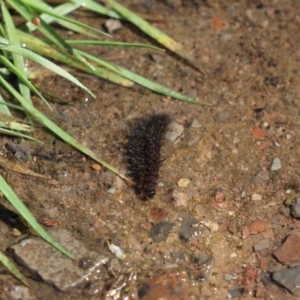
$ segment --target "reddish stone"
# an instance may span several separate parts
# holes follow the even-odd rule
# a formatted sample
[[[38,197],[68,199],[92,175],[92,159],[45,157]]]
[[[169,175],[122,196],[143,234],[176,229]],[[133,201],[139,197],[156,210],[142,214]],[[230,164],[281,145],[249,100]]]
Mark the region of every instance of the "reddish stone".
[[[265,292],[263,288],[258,288],[255,292],[255,298],[263,298],[264,294],[264,292]]]
[[[188,282],[188,278],[186,272],[178,272],[169,274],[165,274],[146,281],[139,285],[138,290],[138,298],[142,300],[153,300],[162,299],[183,300],[190,299]]]
[[[215,190],[214,201],[217,203],[223,202],[225,199],[226,194],[226,190],[222,189],[223,188],[219,188]]]
[[[249,227],[250,231],[251,234],[255,234],[263,232],[269,229],[269,224],[267,222],[260,220],[256,220],[252,222]]]
[[[249,226],[245,226],[242,230],[242,237],[243,239],[247,238],[250,234],[250,231]]]
[[[299,252],[300,246],[300,236],[299,236],[295,234],[290,234],[287,238],[282,246],[278,249],[273,252],[273,254],[277,259],[279,261],[286,264],[294,263],[298,263],[300,260],[300,250]]]
[[[236,224],[232,224],[232,223],[227,227],[229,228],[227,228],[230,233],[235,234],[236,234],[238,230]]]
[[[150,221],[153,222],[160,222],[165,221],[166,217],[168,216],[169,212],[167,209],[161,208],[152,208],[150,212]]]
[[[247,265],[244,271],[242,279],[242,285],[247,286],[253,286],[255,282],[256,275],[256,271],[254,269],[251,265]]]
[[[265,134],[263,130],[260,128],[256,126],[256,128],[255,126],[252,130],[252,133],[254,137],[254,138],[259,140],[263,138],[264,138]]]

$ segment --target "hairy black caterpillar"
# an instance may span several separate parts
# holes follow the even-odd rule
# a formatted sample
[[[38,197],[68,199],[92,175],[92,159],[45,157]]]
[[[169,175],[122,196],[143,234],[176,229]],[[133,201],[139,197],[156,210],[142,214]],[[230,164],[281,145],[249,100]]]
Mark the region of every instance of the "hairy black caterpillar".
[[[161,157],[161,149],[165,134],[166,133],[171,120],[170,114],[162,113],[155,113],[146,117],[137,119],[128,137],[128,141],[125,147],[125,159],[127,162],[129,175],[135,183],[135,190],[139,197],[144,200],[155,197],[155,187],[156,187],[159,175],[159,169],[163,161]]]

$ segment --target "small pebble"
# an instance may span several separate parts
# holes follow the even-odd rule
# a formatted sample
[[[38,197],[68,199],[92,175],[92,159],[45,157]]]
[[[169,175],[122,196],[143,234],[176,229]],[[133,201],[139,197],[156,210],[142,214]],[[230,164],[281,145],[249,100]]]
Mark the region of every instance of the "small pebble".
[[[172,122],[170,125],[169,130],[166,135],[166,137],[169,141],[174,142],[181,136],[184,130],[184,127],[178,123]]]
[[[180,237],[185,240],[186,240],[190,239],[193,235],[198,233],[201,232],[201,227],[199,224],[198,220],[197,220],[193,217],[194,216],[188,215],[184,217],[181,224],[180,233]]]
[[[169,233],[175,225],[174,223],[166,222],[161,222],[157,224],[156,224],[152,227],[150,231],[150,235],[152,239],[155,243],[162,241],[166,239]]]
[[[108,243],[108,247],[111,252],[115,254],[117,258],[121,259],[121,260],[125,258],[125,254],[123,250],[118,246],[115,245],[111,243]]]
[[[155,62],[157,63],[161,63],[163,59],[161,55],[154,54],[150,54],[150,58]]]
[[[107,192],[111,194],[114,194],[116,190],[114,189],[116,188],[113,187],[109,188]]]
[[[242,273],[242,277],[241,284],[244,286],[253,286],[255,283],[256,276],[256,272],[254,268],[251,264],[248,264],[244,270],[243,275]]]
[[[207,220],[204,220],[199,223],[203,225],[212,231],[218,231],[219,227],[218,223]]]
[[[249,226],[245,226],[242,230],[242,238],[244,239],[248,237],[251,233],[250,234],[250,230]]]
[[[265,110],[263,111],[270,112],[271,112],[273,108],[273,105],[269,103],[266,103],[263,109]]]
[[[238,230],[236,224],[232,224],[232,222],[228,227],[227,229],[230,233],[235,234],[236,234]]]
[[[114,271],[115,272],[121,272],[122,268],[120,262],[121,261],[117,258],[113,258],[110,262],[110,264],[109,269]]]
[[[264,170],[262,170],[255,176],[254,181],[255,184],[260,184],[264,182],[269,180],[269,175],[268,171]]]
[[[294,100],[295,95],[293,94],[286,94],[284,98],[287,102],[292,102],[293,98]]]
[[[280,169],[281,169],[281,160],[279,158],[275,158],[273,162],[271,167],[271,171],[276,171]]]
[[[124,185],[124,180],[123,180],[118,176],[116,176],[114,183],[114,185],[117,190],[121,190]]]
[[[110,19],[105,22],[105,26],[108,32],[111,33],[121,28],[122,26],[121,22],[118,20],[114,19]]]
[[[215,122],[220,123],[227,121],[227,120],[229,117],[229,113],[228,111],[224,111],[220,113],[215,117]]]
[[[178,185],[180,187],[187,187],[190,182],[190,180],[186,178],[181,178],[180,180],[179,178]]]
[[[102,228],[106,226],[106,222],[99,218],[97,218],[94,223],[94,228],[97,230],[101,230],[104,229]]]
[[[203,126],[197,121],[199,120],[194,119],[192,122],[191,127],[194,128],[200,128]]]
[[[224,280],[227,281],[233,280],[237,280],[238,277],[237,274],[233,273],[234,274],[224,274]]]
[[[190,291],[188,273],[185,271],[174,271],[174,273],[166,272],[161,275],[148,279],[145,281],[138,284],[137,291],[138,296],[133,298],[143,300],[170,299],[178,300],[181,299],[190,299]],[[129,282],[133,280],[121,281],[117,287],[113,289],[114,293],[112,298],[111,296],[110,299],[121,299],[120,290],[119,288],[121,283],[127,286]],[[125,296],[121,298],[124,299],[129,299],[129,297]]]
[[[264,239],[262,240],[256,244],[254,246],[254,250],[255,252],[264,250],[269,248],[269,241],[268,239]]]
[[[201,255],[199,256],[198,256],[201,260],[201,256],[203,257],[201,265],[200,263],[197,264],[199,269],[198,270],[196,277],[196,279],[203,282],[204,281],[208,278],[212,268],[213,267],[215,263],[215,259],[206,255]],[[203,260],[204,258],[205,260],[204,262]]]
[[[171,204],[173,207],[187,206],[188,197],[187,194],[179,192],[180,191],[175,190],[171,190],[170,194],[170,198]]]
[[[295,218],[300,219],[300,197],[296,197],[298,198],[294,198],[291,203],[291,215]]]
[[[22,234],[17,228],[13,228],[12,234],[14,237],[18,237],[22,235]]]
[[[232,298],[241,298],[244,292],[244,289],[242,288],[240,289],[232,289],[227,292],[229,292],[229,296]]]
[[[251,195],[251,200],[254,201],[258,201],[262,200],[262,196],[258,194],[255,193]]]
[[[83,194],[83,191],[79,189],[76,190],[77,195],[79,195],[79,196]]]
[[[149,217],[150,222],[161,222],[165,220],[169,213],[169,211],[167,209],[163,208],[152,208],[150,212]]]
[[[267,222],[260,220],[256,220],[252,222],[249,227],[250,231],[250,234],[257,234],[265,231],[269,229],[269,224]]]
[[[227,41],[231,40],[233,35],[229,33],[226,33],[221,35],[221,39],[223,42],[227,42]]]
[[[227,191],[222,188],[217,188],[214,192],[214,200],[216,203],[220,203],[224,201],[225,201],[226,192]]]

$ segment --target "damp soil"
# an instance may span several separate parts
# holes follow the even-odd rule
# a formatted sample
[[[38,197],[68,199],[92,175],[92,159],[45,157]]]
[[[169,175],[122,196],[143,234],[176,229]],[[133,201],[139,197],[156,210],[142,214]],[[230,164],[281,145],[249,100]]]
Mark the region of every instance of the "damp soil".
[[[243,299],[252,299],[258,291],[267,299],[282,299],[287,297],[286,291],[272,283],[265,286],[259,276],[282,266],[272,254],[291,230],[300,230],[300,223],[290,216],[286,201],[299,194],[300,145],[299,112],[300,60],[299,44],[300,6],[298,1],[150,1],[123,1],[134,11],[155,20],[154,24],[178,41],[211,72],[207,77],[172,53],[132,48],[90,47],[91,52],[168,87],[211,104],[207,106],[194,105],[156,94],[138,86],[124,88],[95,77],[79,74],[79,79],[97,95],[94,99],[59,77],[43,76],[36,82],[39,86],[56,94],[50,101],[53,111],[49,112],[37,99],[35,104],[76,139],[94,151],[101,158],[126,174],[126,165],[123,158],[126,137],[135,118],[157,112],[171,114],[173,122],[183,126],[184,130],[175,142],[166,142],[163,151],[165,158],[160,171],[159,182],[154,199],[142,202],[128,184],[103,167],[99,169],[94,161],[78,152],[42,128],[38,128],[34,135],[45,144],[29,143],[36,162],[20,162],[37,172],[51,175],[51,181],[4,171],[7,180],[38,220],[50,220],[55,225],[68,230],[89,249],[114,258],[107,246],[108,241],[121,248],[126,255],[112,276],[115,280],[135,274],[135,282],[128,280],[122,289],[129,291],[136,285],[163,274],[188,272],[189,299],[225,299],[232,290],[243,290]],[[35,299],[125,299],[124,293],[115,298],[96,291],[59,292],[43,283],[29,279]],[[123,21],[122,28],[112,34],[114,40],[156,44],[138,30]],[[96,28],[102,28],[105,18],[82,11],[72,15]],[[255,220],[266,221],[268,229],[258,234],[247,235],[244,230]],[[9,242],[13,237],[12,227],[1,223],[2,242]],[[214,259],[213,263],[203,271],[195,258],[205,255]],[[163,239],[153,239],[154,226],[168,228]],[[260,250],[254,246],[266,238],[269,244]],[[254,274],[245,280],[245,270],[250,265]],[[191,230],[182,233],[183,220]],[[278,169],[273,163],[277,157],[281,161]],[[232,280],[226,280],[226,274],[233,274]],[[63,33],[68,39],[72,33]],[[73,33],[71,38],[81,38]]]

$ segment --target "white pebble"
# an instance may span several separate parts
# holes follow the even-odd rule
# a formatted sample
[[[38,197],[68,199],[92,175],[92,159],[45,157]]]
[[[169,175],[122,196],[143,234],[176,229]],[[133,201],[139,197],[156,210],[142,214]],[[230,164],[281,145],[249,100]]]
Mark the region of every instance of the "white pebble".
[[[199,223],[203,225],[212,231],[218,231],[219,227],[220,226],[216,223],[208,220],[199,221],[201,222]]]
[[[184,130],[184,127],[178,123],[172,122],[170,125],[169,130],[166,135],[166,138],[172,142],[176,141],[182,134]]]
[[[106,27],[108,32],[111,33],[121,28],[122,26],[121,22],[118,20],[110,19],[106,21],[105,24]]]
[[[203,126],[195,119],[194,119],[191,125],[192,128],[200,128]]]
[[[258,194],[255,193],[251,195],[251,200],[253,201],[257,201],[262,200],[262,196]]]
[[[281,169],[281,162],[279,158],[275,158],[271,167],[271,171],[275,171]]]
[[[112,187],[108,189],[108,193],[113,194],[114,194],[116,190],[114,189],[116,188]]]
[[[178,185],[180,187],[187,187],[190,182],[190,180],[186,178],[181,178],[180,180],[179,178]]]
[[[280,147],[280,144],[276,141],[275,140],[274,144],[276,147]]]
[[[109,250],[117,256],[117,258],[121,259],[121,260],[125,258],[125,254],[123,250],[119,247],[111,243],[108,243]]]

